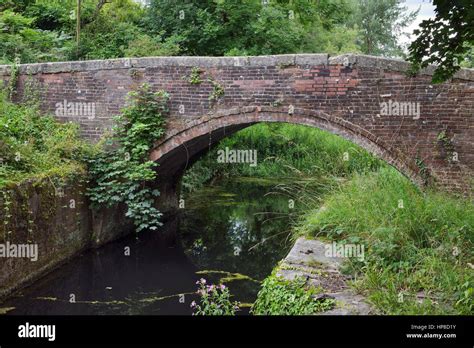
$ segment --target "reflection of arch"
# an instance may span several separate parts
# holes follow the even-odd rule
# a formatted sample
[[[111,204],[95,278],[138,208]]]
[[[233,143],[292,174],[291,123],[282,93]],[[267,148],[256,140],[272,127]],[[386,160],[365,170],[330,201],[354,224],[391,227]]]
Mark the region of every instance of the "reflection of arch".
[[[338,117],[331,116],[326,113],[299,108],[295,108],[292,114],[288,113],[288,108],[278,108],[270,107],[251,106],[247,107],[236,108],[220,111],[214,114],[196,119],[186,124],[184,129],[174,129],[156,144],[150,155],[151,160],[160,162],[160,173],[166,172],[166,176],[175,176],[187,166],[194,161],[213,144],[239,130],[260,122],[284,122],[315,127],[340,136],[358,145],[387,162],[418,185],[422,185],[423,181],[417,169],[414,159],[409,159],[397,149],[389,145],[373,134],[357,125]]]

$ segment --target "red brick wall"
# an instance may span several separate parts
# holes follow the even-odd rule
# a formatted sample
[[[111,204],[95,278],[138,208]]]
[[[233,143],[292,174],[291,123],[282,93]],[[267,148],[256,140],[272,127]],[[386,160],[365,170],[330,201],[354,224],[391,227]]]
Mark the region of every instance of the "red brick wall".
[[[164,89],[169,92],[171,113],[166,137],[159,141],[151,157],[166,164],[170,177],[204,151],[209,144],[251,123],[266,121],[290,122],[315,126],[345,137],[382,157],[416,182],[421,183],[425,181],[414,158],[421,158],[428,169],[430,179],[446,189],[472,193],[474,158],[473,144],[474,140],[474,71],[465,69],[459,72],[451,82],[435,85],[431,83],[432,68],[413,78],[406,75],[408,64],[401,61],[358,55],[346,55],[330,58],[326,55],[284,55],[259,57],[168,57],[22,65],[17,97],[21,99],[27,81],[31,79],[41,92],[41,101],[44,111],[55,113],[57,103],[70,102],[94,103],[96,114],[58,116],[60,120],[78,122],[85,137],[96,140],[111,123],[112,116],[117,114],[124,104],[127,92],[146,82],[156,89]],[[420,107],[420,115],[384,115],[381,105],[390,103],[414,103]],[[216,101],[208,100],[214,88],[208,77],[224,87],[224,95]],[[187,81],[193,67],[200,67],[203,83],[193,84]],[[0,66],[0,79],[8,80],[10,67]],[[442,144],[436,137],[444,130],[451,147]],[[294,113],[288,113],[294,107]]]

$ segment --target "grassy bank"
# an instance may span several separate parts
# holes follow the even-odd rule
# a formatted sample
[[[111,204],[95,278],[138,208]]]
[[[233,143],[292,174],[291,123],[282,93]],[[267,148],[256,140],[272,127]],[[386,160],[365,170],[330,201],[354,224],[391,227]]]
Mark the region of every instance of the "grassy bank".
[[[323,208],[315,207],[305,214],[296,230],[299,233],[345,243],[362,243],[365,247],[365,261],[347,260],[346,271],[358,275],[352,285],[358,290],[368,296],[369,301],[382,313],[391,314],[474,314],[474,205],[468,200],[454,198],[442,193],[430,192],[422,193],[414,185],[392,168],[382,168],[375,172],[356,175],[337,190],[326,195]]]

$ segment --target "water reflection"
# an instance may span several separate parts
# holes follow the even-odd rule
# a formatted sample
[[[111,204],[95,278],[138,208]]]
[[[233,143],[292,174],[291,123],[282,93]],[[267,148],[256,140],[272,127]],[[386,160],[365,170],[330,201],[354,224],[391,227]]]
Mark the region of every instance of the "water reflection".
[[[259,288],[259,282],[269,274],[278,261],[283,258],[292,244],[287,238],[290,226],[288,198],[281,195],[269,195],[275,183],[234,179],[201,189],[185,197],[186,205],[174,219],[162,227],[177,234],[179,242],[171,244],[156,232],[143,232],[136,236],[131,236],[98,249],[85,252],[4,303],[0,307],[15,307],[7,314],[192,314],[189,305],[195,299],[196,280],[203,277],[209,281],[226,283],[235,299],[244,303],[253,303]],[[130,257],[125,254],[126,247],[130,247]]]

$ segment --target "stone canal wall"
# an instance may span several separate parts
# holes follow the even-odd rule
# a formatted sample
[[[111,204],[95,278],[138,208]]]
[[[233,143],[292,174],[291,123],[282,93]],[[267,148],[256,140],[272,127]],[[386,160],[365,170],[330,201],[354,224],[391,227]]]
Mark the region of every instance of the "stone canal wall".
[[[124,219],[123,207],[95,212],[89,209],[89,203],[85,195],[85,187],[80,180],[75,180],[60,186],[47,179],[43,179],[39,181],[29,181],[4,189],[0,194],[0,298],[7,296],[15,290],[32,282],[65,262],[87,248],[100,246],[132,231],[131,227]]]
[[[377,314],[374,308],[370,306],[362,295],[358,294],[348,286],[348,281],[352,278],[341,273],[340,269],[344,259],[339,257],[330,257],[326,256],[326,244],[321,241],[299,237],[287,256],[278,266],[276,272],[277,276],[289,281],[292,281],[298,278],[302,278],[306,280],[306,285],[320,290],[318,298],[323,299],[323,298],[336,300],[334,308],[317,314],[321,315],[362,315]]]

